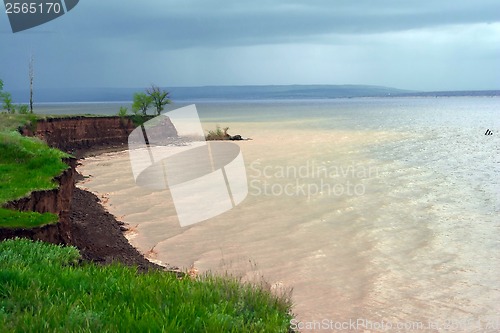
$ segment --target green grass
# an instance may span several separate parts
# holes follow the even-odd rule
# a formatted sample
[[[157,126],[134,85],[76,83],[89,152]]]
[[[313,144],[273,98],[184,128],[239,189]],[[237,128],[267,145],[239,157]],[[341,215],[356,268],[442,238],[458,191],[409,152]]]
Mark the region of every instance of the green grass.
[[[26,118],[18,115],[11,117],[2,114],[1,119],[7,121],[0,126],[5,129],[0,135],[0,207],[7,202],[25,197],[35,190],[48,190],[57,188],[58,184],[53,179],[69,167],[61,160],[68,155],[58,150],[49,148],[46,144],[37,139],[24,137],[14,131],[6,131],[12,127],[18,127]],[[13,227],[30,228],[56,222],[58,216],[48,213],[42,214],[34,212],[18,212],[0,208],[0,227]]]
[[[173,274],[154,270],[145,274],[137,273],[135,268],[118,265],[102,266],[89,263],[79,264],[79,253],[75,248],[17,239],[0,242],[0,332],[9,332],[150,332],[287,332],[291,318],[290,311],[291,304],[287,296],[277,297],[261,286],[243,284],[236,278],[207,276],[194,280],[187,277],[179,279]]]
[[[8,201],[24,197],[30,193],[33,189],[42,190],[56,189],[57,185],[52,179],[60,174],[69,167],[61,160],[68,155],[58,150],[49,148],[45,143],[36,139],[24,137],[16,132],[5,133],[0,133],[0,203],[4,203]]]
[[[58,217],[56,214],[48,213],[41,214],[36,212],[22,212],[1,208],[0,209],[0,228],[32,228],[54,223],[58,222]]]
[[[24,114],[26,115],[14,114],[0,113],[0,132],[16,130],[19,127],[26,125],[34,125],[39,117],[34,114]]]

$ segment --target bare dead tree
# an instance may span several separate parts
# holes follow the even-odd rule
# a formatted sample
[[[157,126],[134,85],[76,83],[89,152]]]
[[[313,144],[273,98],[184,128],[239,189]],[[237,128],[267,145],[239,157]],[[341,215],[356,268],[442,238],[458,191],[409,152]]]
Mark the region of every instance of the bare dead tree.
[[[30,100],[29,104],[30,108],[30,113],[33,113],[33,91],[34,73],[34,59],[33,55],[31,55],[29,65],[29,71],[30,89]]]

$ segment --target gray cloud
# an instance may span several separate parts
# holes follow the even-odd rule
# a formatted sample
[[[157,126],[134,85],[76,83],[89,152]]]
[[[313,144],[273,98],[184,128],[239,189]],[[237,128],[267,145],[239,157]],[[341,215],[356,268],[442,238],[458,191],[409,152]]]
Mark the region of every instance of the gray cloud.
[[[500,83],[497,73],[500,69],[500,4],[499,0],[451,1],[381,0],[251,1],[192,0],[180,1],[165,0],[132,1],[110,0],[85,0],[66,15],[45,25],[17,34],[11,34],[6,15],[0,14],[0,37],[2,41],[0,76],[8,87],[18,88],[26,85],[27,62],[31,53],[36,55],[37,84],[48,87],[85,86],[99,87],[112,86],[138,87],[154,83],[162,85],[286,84],[306,83],[339,84],[374,84],[421,90],[469,89],[499,89]]]
[[[386,1],[313,1],[309,2],[289,1],[255,1],[246,3],[211,0],[207,1],[199,1],[188,1],[181,6],[172,1],[150,1],[146,3],[107,1],[100,5],[100,14],[92,20],[92,25],[85,30],[111,38],[132,39],[140,43],[150,43],[151,47],[159,49],[171,49],[189,47],[237,46],[316,41],[316,37],[328,34],[372,34],[457,24],[469,24],[483,22],[500,22],[500,2],[488,0],[470,1]],[[90,17],[95,7],[87,4],[86,13],[81,13],[82,17]]]

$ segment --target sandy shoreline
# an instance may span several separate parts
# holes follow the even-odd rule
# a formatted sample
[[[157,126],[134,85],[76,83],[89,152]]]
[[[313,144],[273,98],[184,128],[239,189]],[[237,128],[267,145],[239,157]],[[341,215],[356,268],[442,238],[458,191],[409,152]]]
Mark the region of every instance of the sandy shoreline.
[[[98,263],[108,264],[116,261],[131,266],[136,266],[141,270],[157,269],[166,270],[177,270],[177,268],[168,265],[158,266],[145,259],[143,255],[134,248],[124,236],[122,230],[122,224],[117,220],[101,206],[101,200],[92,193],[76,188],[74,191],[71,215],[71,230],[72,238],[71,245],[75,246],[79,249],[83,259]]]

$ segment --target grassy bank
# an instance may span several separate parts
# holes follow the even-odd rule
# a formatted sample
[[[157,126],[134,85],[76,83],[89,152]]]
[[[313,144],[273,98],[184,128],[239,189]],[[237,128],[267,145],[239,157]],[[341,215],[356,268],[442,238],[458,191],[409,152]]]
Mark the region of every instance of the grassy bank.
[[[57,184],[52,180],[68,167],[61,159],[67,155],[55,149],[51,149],[44,143],[36,139],[23,137],[16,131],[18,127],[30,123],[36,123],[36,115],[13,115],[1,114],[0,119],[0,207],[7,202],[25,197],[35,190],[48,190],[57,188]],[[20,212],[0,208],[0,227],[15,228],[29,228],[57,222],[57,215],[48,213],[42,214],[34,212]]]
[[[57,185],[52,179],[63,172],[69,166],[62,162],[62,158],[69,156],[58,150],[49,148],[46,144],[36,139],[23,137],[18,132],[0,133],[0,203],[24,197],[34,189],[41,190],[54,189]]]
[[[20,114],[12,114],[0,113],[0,132],[5,132],[14,131],[18,128],[25,125],[30,124],[35,124],[38,118],[38,116],[34,114],[28,114],[24,115]]]
[[[207,277],[194,280],[187,277],[179,279],[173,274],[157,271],[139,275],[134,268],[120,265],[102,266],[90,263],[78,264],[79,254],[77,249],[70,247],[61,247],[50,244],[17,239],[0,242],[0,332],[41,330],[55,332],[107,332],[127,331],[132,332],[287,332],[291,318],[288,313],[290,304],[287,298],[272,296],[269,291],[257,286],[244,285],[234,278]]]
[[[291,304],[288,295],[274,296],[265,284],[257,285],[242,284],[238,279],[227,277],[205,276],[194,280],[187,277],[180,279],[174,274],[158,271],[138,273],[136,268],[117,264],[106,266],[81,261],[79,251],[73,247],[62,247],[45,243],[17,239],[0,242],[0,332],[137,332],[289,332]],[[49,147],[39,140],[23,137],[16,132],[17,127],[28,122],[34,123],[35,119],[26,116],[0,115],[0,204],[25,196],[32,191],[56,188],[53,178],[68,167],[60,161],[65,154]],[[33,227],[57,221],[56,215],[0,209],[0,227]]]

